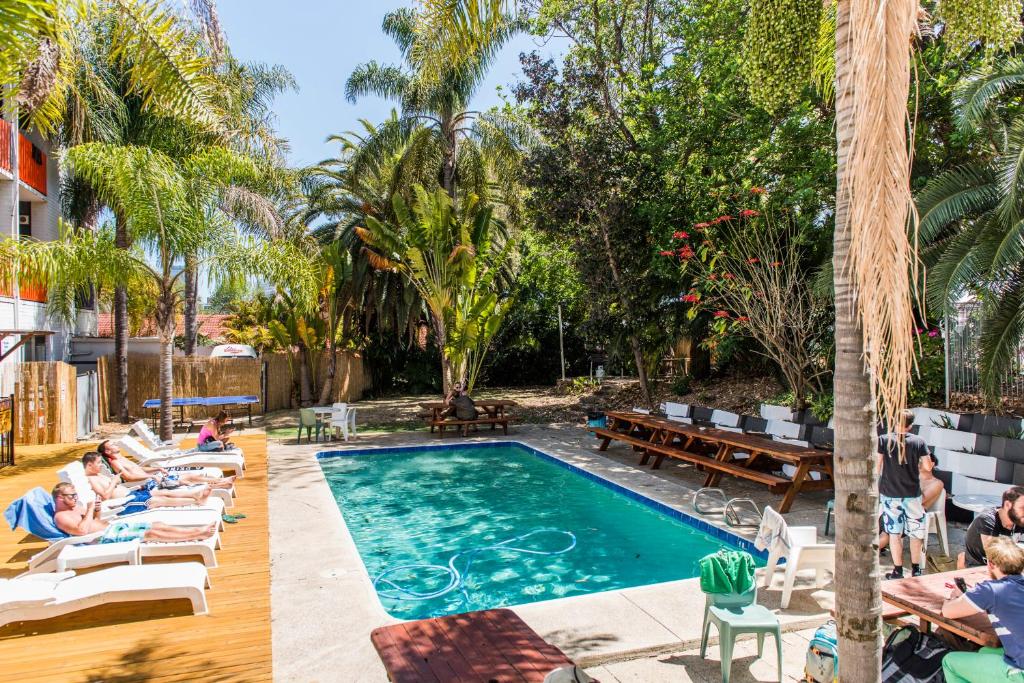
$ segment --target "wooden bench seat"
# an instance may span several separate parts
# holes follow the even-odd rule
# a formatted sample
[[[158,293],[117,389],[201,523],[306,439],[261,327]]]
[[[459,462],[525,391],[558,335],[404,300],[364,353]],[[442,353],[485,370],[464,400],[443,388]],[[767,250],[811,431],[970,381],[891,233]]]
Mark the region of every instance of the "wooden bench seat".
[[[430,424],[432,432],[435,427],[439,430],[440,437],[443,437],[447,427],[459,427],[463,436],[467,436],[468,432],[469,426],[474,425],[489,424],[493,426],[501,425],[504,435],[508,435],[508,429],[509,417],[479,417],[473,420],[464,420],[452,419],[432,420]]]
[[[608,441],[615,440],[630,444],[637,450],[641,450],[645,452],[640,464],[644,465],[652,453],[657,454],[661,457],[670,457],[703,466],[709,469],[725,473],[767,485],[770,489],[783,488],[790,484],[791,480],[768,473],[747,468],[742,465],[719,461],[712,457],[690,452],[671,446],[662,445],[603,428],[591,428],[595,435]]]

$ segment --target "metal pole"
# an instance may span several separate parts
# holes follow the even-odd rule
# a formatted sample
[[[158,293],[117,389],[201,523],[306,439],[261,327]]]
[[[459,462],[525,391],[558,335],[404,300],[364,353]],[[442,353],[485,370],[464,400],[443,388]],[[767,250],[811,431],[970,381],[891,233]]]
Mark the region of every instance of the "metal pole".
[[[945,390],[945,407],[948,409],[951,403],[951,397],[950,386],[951,382],[950,373],[951,369],[950,362],[950,339],[952,332],[950,328],[950,319],[947,307],[944,317],[944,368]]]
[[[561,377],[564,383],[566,378],[565,365],[563,331],[562,308],[560,302],[558,305],[558,316],[559,336],[561,367]]]

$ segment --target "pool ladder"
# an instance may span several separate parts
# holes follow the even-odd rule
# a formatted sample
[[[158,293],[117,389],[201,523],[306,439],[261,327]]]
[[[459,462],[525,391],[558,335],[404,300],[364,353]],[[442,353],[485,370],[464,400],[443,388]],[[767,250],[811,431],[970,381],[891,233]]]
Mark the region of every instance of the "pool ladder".
[[[721,514],[727,525],[735,527],[742,526],[756,526],[760,524],[762,513],[755,502],[747,497],[739,497],[728,499],[720,488],[714,487],[703,487],[694,494],[692,504],[696,511],[704,515]]]

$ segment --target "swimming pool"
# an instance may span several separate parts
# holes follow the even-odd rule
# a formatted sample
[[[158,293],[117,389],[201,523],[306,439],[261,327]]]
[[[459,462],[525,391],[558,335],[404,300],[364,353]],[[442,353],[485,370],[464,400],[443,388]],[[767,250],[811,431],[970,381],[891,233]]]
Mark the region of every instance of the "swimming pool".
[[[698,559],[723,547],[749,550],[762,565],[763,557],[746,541],[517,442],[488,443],[328,452],[316,456],[385,610],[396,618],[415,619],[520,604],[689,578],[699,575]]]

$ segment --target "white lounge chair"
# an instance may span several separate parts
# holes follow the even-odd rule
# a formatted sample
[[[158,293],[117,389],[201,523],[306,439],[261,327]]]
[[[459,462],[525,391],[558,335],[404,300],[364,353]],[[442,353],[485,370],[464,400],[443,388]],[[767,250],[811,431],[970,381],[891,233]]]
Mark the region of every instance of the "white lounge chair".
[[[132,429],[139,437],[143,444],[155,451],[170,450],[178,450],[173,441],[160,439],[144,420],[140,420],[132,424]]]
[[[73,571],[56,574],[37,574],[10,579],[0,579],[0,626],[15,622],[47,619],[104,604],[124,602],[177,599],[183,598],[191,601],[194,615],[206,615],[208,610],[204,589],[210,585],[206,568],[201,563],[183,563],[119,566],[78,576]]]
[[[173,542],[144,542],[139,545],[141,558],[164,557],[199,556],[207,567],[217,567],[215,551],[221,547],[221,539],[219,531],[209,538],[200,540]],[[136,522],[158,522],[178,526],[206,526],[218,520],[212,511],[204,509],[183,509],[168,508],[152,511],[147,511],[119,518]],[[26,575],[52,571],[57,567],[59,555],[65,547],[91,544],[104,533],[100,531],[88,535],[67,537],[56,540],[29,560]],[[103,544],[95,544],[96,565],[108,564]],[[88,566],[87,557],[78,556],[77,562],[80,567]]]
[[[174,452],[170,451],[160,452],[153,451],[132,437],[126,435],[120,439],[118,443],[121,449],[143,466],[156,466],[169,468],[180,466],[216,467],[222,470],[231,470],[239,477],[244,476],[244,457],[241,451],[204,452],[200,451],[188,452]]]
[[[825,569],[834,574],[835,560],[835,544],[818,544],[816,527],[796,527],[788,526],[782,517],[768,505],[765,509],[761,527],[758,532],[758,540],[765,538],[772,539],[763,544],[770,550],[764,574],[764,587],[770,587],[777,563],[781,559],[786,559],[784,586],[780,605],[782,609],[788,608],[796,576],[799,571],[814,569],[816,573],[816,586],[823,586]]]
[[[81,502],[87,504],[96,499],[96,495],[88,481],[81,461],[74,461],[58,471],[58,476],[61,481],[71,483],[75,488]],[[215,489],[207,500],[206,504],[202,506],[191,505],[175,506],[187,509],[201,509],[206,508],[214,511],[219,515],[223,514],[225,508],[229,503],[233,504],[229,491]],[[106,518],[117,516],[118,512],[129,502],[129,498],[117,498],[101,501],[101,517]]]
[[[928,542],[932,533],[937,535],[943,554],[950,557],[947,524],[945,512],[946,500],[947,496],[944,489],[938,499],[926,510],[925,531],[925,535],[926,541],[924,545],[925,559],[927,554]]]

